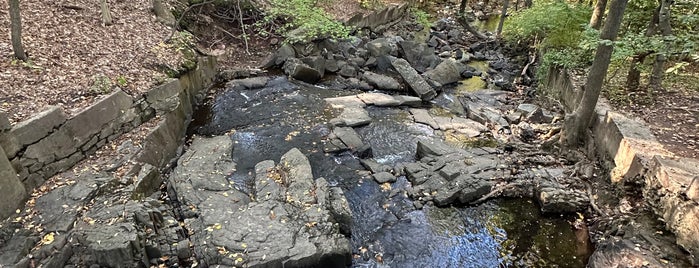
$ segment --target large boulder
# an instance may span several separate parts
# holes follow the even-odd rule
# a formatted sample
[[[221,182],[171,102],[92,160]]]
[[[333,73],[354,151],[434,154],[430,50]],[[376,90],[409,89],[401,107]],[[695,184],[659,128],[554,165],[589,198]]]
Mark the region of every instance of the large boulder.
[[[399,82],[393,78],[385,75],[378,74],[368,71],[363,74],[362,78],[366,81],[372,86],[380,90],[395,91],[400,90],[401,86]]]
[[[4,219],[14,213],[22,204],[26,197],[26,192],[24,186],[20,181],[13,167],[6,157],[4,150],[0,146],[0,219]]]
[[[290,58],[286,60],[283,66],[284,73],[295,79],[308,83],[313,84],[321,80],[322,76],[320,71],[311,67],[304,63],[300,60],[296,58]]]
[[[451,58],[445,60],[435,67],[435,68],[424,73],[424,76],[433,81],[437,83],[438,86],[450,84],[455,83],[461,80],[461,73],[466,69],[465,65]]]
[[[435,53],[434,48],[430,47],[426,44],[413,42],[414,41],[399,41],[400,55],[405,59],[412,65],[414,69],[421,73],[426,71],[429,68],[433,68],[437,66],[441,61]]]

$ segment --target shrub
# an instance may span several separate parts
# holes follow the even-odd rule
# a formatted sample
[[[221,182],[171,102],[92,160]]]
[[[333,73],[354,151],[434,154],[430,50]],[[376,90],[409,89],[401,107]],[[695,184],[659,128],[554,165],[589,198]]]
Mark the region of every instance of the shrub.
[[[349,36],[350,29],[332,18],[321,8],[316,5],[316,1],[312,0],[271,0],[269,9],[266,14],[265,21],[270,22],[280,18],[284,22],[282,26],[278,31],[287,36],[287,41],[292,43],[309,41],[314,39],[323,38],[345,38]]]

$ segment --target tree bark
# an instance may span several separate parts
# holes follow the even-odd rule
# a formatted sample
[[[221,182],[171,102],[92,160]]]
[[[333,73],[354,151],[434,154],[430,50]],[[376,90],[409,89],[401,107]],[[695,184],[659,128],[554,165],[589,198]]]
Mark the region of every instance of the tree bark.
[[[501,35],[504,22],[507,14],[507,10],[509,6],[509,0],[503,0],[503,6],[499,22],[496,35],[499,36]]]
[[[525,9],[526,8],[531,8],[533,4],[533,0],[524,0]]]
[[[100,4],[101,14],[102,21],[103,25],[108,26],[112,24],[113,23],[108,4],[106,0],[101,0]]]
[[[581,145],[582,139],[590,125],[594,113],[594,109],[598,100],[603,84],[604,79],[607,73],[613,50],[613,42],[617,36],[628,0],[612,0],[606,20],[602,31],[600,35],[600,41],[592,65],[588,74],[581,102],[571,114],[566,115],[564,123],[564,132],[561,136],[561,142],[564,147],[572,149],[577,148]]]
[[[607,0],[597,0],[591,17],[589,25],[593,28],[599,30],[602,20],[607,4]]]
[[[649,90],[656,91],[662,90],[662,82],[665,71],[665,64],[667,57],[666,53],[669,49],[670,45],[668,41],[665,41],[665,45],[666,49],[656,54],[655,59],[650,78],[649,85]],[[671,7],[673,0],[662,0],[658,20],[658,28],[660,31],[662,36],[665,37],[672,35],[672,31],[670,23],[671,15]]]
[[[19,0],[9,0],[9,9],[11,25],[11,41],[13,49],[14,55],[18,60],[27,61],[27,55],[24,50],[22,43],[21,36],[22,36],[21,31],[21,18]]]
[[[458,14],[462,14],[466,11],[465,10],[468,0],[461,0],[459,8],[459,10]]]
[[[641,73],[638,67],[639,64],[643,64],[644,61],[647,56],[653,53],[653,51],[643,51],[633,56],[629,66],[629,70],[627,75],[626,82],[627,89],[633,91],[637,90],[640,84],[640,79]],[[655,9],[646,29],[645,36],[650,38],[657,31],[659,16],[661,5],[659,5],[657,9]]]

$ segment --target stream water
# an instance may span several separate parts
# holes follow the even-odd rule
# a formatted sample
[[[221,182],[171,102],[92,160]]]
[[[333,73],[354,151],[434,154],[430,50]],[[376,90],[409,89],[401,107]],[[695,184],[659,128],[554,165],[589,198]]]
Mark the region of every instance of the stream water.
[[[321,140],[329,133],[328,121],[338,113],[324,103],[323,98],[355,94],[351,91],[296,85],[283,78],[277,78],[265,88],[257,90],[224,90],[196,111],[189,133],[200,135],[229,135],[234,142],[233,156],[238,168],[231,178],[244,191],[248,191],[254,165],[263,160],[270,159],[278,161],[281,155],[295,146],[307,155],[313,168],[314,177],[324,177],[331,183],[342,187],[353,213],[351,244],[354,254],[352,267],[501,267],[534,266],[584,267],[589,253],[589,244],[578,242],[568,217],[543,217],[536,204],[526,199],[499,200],[488,202],[478,206],[441,208],[429,206],[417,210],[405,193],[411,184],[403,177],[389,185],[380,185],[372,179],[362,179],[358,172],[364,170],[358,159],[350,154],[331,155],[323,153]],[[356,129],[365,143],[371,144],[375,160],[390,165],[414,160],[417,139],[436,137],[430,127],[414,123],[406,110],[399,108],[369,108],[368,112],[374,120],[368,125]]]

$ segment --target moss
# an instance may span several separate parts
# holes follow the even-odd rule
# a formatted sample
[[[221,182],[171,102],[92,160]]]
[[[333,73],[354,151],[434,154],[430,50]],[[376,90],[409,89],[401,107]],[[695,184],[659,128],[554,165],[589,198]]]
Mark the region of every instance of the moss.
[[[453,132],[454,131],[449,131],[445,133],[445,141],[449,144],[460,147],[465,149],[470,148],[489,147],[494,148],[498,146],[498,142],[494,139],[490,138],[481,138],[477,137],[475,138],[471,138],[465,135]]]

